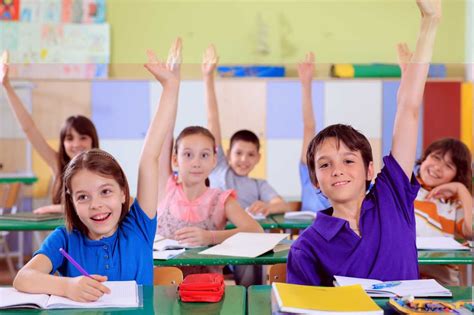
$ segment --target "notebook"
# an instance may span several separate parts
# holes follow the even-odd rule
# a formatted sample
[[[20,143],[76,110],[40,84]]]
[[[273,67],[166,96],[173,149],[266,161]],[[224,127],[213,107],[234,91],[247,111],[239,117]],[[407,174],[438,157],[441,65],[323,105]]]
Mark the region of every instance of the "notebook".
[[[316,213],[311,211],[290,211],[292,212],[287,212],[284,214],[284,218],[286,219],[297,220],[314,220],[316,217]]]
[[[29,221],[33,221],[33,222],[50,220],[57,219],[61,219],[63,218],[63,214],[59,213],[53,213],[37,214],[30,212],[19,212],[21,213],[6,214],[0,215],[0,219],[3,220],[8,220]]]
[[[362,314],[383,315],[383,311],[366,293],[360,285],[347,286],[343,287],[327,287],[309,286],[274,282],[272,285],[272,311],[281,312],[287,312],[299,314],[319,314],[323,315],[338,314]]]
[[[459,243],[454,239],[450,237],[417,237],[416,240],[417,249],[420,250],[470,250],[470,248]]]
[[[241,232],[233,235],[220,244],[214,246],[198,253],[204,255],[213,255],[230,256],[254,258],[272,250],[280,241],[288,237],[289,234],[279,233],[251,233]]]
[[[111,307],[118,308],[139,307],[139,302],[138,287],[136,281],[110,281],[103,284],[112,290],[110,294],[104,294],[101,298],[94,302],[87,303],[74,301],[67,298],[53,295],[41,294],[33,294],[20,292],[11,287],[4,287],[0,288],[0,309],[18,309],[22,308],[45,309],[78,308],[106,308]]]
[[[153,250],[155,251],[176,250],[181,249],[196,248],[201,246],[189,246],[185,244],[180,243],[176,240],[169,239],[157,234],[154,239]]]
[[[167,260],[179,255],[185,252],[185,251],[184,247],[183,249],[179,249],[173,250],[172,249],[168,250],[164,250],[158,251],[154,250],[153,253],[153,259],[158,260]]]
[[[384,282],[379,280],[359,278],[339,276],[334,276],[335,280],[335,285],[344,286],[360,284],[369,295],[373,297],[388,297],[412,295],[416,297],[451,297],[452,295],[451,291],[441,285],[434,279],[409,280],[395,281],[388,281]]]

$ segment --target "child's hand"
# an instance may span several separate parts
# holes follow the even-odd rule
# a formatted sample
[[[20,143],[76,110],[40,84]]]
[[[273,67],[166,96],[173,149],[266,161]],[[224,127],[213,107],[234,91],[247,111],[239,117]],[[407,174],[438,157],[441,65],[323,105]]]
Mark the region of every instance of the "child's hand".
[[[214,44],[210,44],[207,48],[203,56],[202,67],[202,72],[203,76],[208,76],[213,75],[219,60]]]
[[[8,66],[9,58],[8,51],[3,51],[0,62],[0,80],[2,83],[2,85],[4,85],[9,82],[8,72],[9,70],[9,64]]]
[[[163,85],[171,81],[179,81],[180,73],[181,56],[182,46],[181,39],[177,38],[173,44],[169,51],[168,58],[166,64],[159,60],[156,55],[152,50],[147,50],[148,63],[144,65],[147,70]]]
[[[205,246],[211,244],[212,240],[212,236],[210,232],[197,227],[185,227],[175,232],[175,236],[176,240],[180,243],[185,244],[189,246]]]
[[[434,18],[439,20],[441,17],[441,0],[416,0],[417,4],[419,8],[421,14],[423,18]]]
[[[107,280],[107,276],[95,275],[91,275],[91,278],[85,276],[81,276],[68,279],[68,284],[66,288],[66,297],[72,300],[80,302],[93,302],[97,300],[105,294],[110,294],[110,289],[105,286],[101,283]]]
[[[47,205],[33,210],[33,213],[37,214],[41,214],[58,213],[64,213],[63,209],[60,206],[58,209],[57,205]]]
[[[252,205],[247,208],[248,211],[253,214],[257,214],[260,213],[266,216],[270,214],[270,209],[268,204],[264,202],[259,200],[259,201],[254,202]]]
[[[398,44],[397,45],[397,50],[398,62],[403,76],[404,71],[405,72],[407,65],[411,60],[413,54],[410,50],[407,44],[408,43],[400,43]]]
[[[305,60],[297,65],[298,74],[300,79],[303,83],[311,83],[315,70],[315,57],[313,52],[308,52],[306,55]]]
[[[432,198],[441,199],[449,199],[455,197],[461,201],[466,197],[470,195],[466,187],[462,184],[458,182],[452,182],[443,184],[436,187],[431,190],[426,197],[428,199]]]

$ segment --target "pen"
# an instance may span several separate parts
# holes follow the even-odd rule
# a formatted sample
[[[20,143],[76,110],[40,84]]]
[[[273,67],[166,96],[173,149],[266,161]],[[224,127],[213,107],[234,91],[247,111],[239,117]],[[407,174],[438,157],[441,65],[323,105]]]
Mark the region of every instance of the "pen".
[[[402,283],[399,281],[389,281],[391,282],[387,282],[379,284],[374,284],[372,285],[372,289],[378,289],[389,288],[400,285]]]
[[[81,274],[90,278],[92,278],[88,272],[83,268],[62,248],[59,249],[59,250],[62,255],[73,265],[74,265]]]

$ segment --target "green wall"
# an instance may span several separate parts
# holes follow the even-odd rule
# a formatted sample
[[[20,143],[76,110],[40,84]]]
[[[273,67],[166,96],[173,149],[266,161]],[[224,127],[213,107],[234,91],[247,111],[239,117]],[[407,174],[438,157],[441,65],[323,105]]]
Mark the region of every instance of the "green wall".
[[[298,62],[307,50],[314,50],[319,63],[345,63],[396,62],[395,44],[400,41],[407,41],[413,49],[419,24],[419,14],[414,0],[366,0],[272,1],[196,1],[124,0],[107,0],[107,19],[111,26],[112,37],[112,77],[126,76],[145,60],[145,49],[154,47],[163,58],[173,38],[179,35],[183,38],[184,62],[195,66],[199,64],[204,48],[211,42],[215,44],[221,58],[219,63],[256,63],[289,64]],[[439,31],[433,61],[447,64],[464,62],[465,46],[465,0],[444,0],[443,5],[443,21]]]

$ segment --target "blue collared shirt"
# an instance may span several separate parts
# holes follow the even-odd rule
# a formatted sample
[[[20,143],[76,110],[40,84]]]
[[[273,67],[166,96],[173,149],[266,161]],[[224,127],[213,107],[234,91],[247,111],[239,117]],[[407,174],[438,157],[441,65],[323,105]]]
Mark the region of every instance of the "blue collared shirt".
[[[136,280],[138,284],[147,285],[153,285],[153,259],[152,254],[154,237],[156,230],[156,216],[151,220],[139,205],[136,198],[127,215],[113,235],[99,240],[92,240],[77,230],[68,233],[65,227],[60,227],[47,237],[41,247],[34,255],[43,254],[49,258],[53,266],[51,274],[57,271],[63,276],[72,277],[81,276],[80,272],[62,256],[58,249],[62,247],[90,274],[106,275],[110,281]]]
[[[414,209],[413,203],[420,185],[413,175],[411,183],[395,159],[390,155],[384,158],[384,167],[378,176],[372,189],[366,196],[362,204],[359,225],[361,238],[350,228],[348,221],[332,216],[333,208],[318,212],[316,220],[295,242],[290,250],[287,267],[287,279],[288,283],[331,286],[335,275],[377,279],[384,281],[389,280],[395,280],[418,279],[418,271]]]

